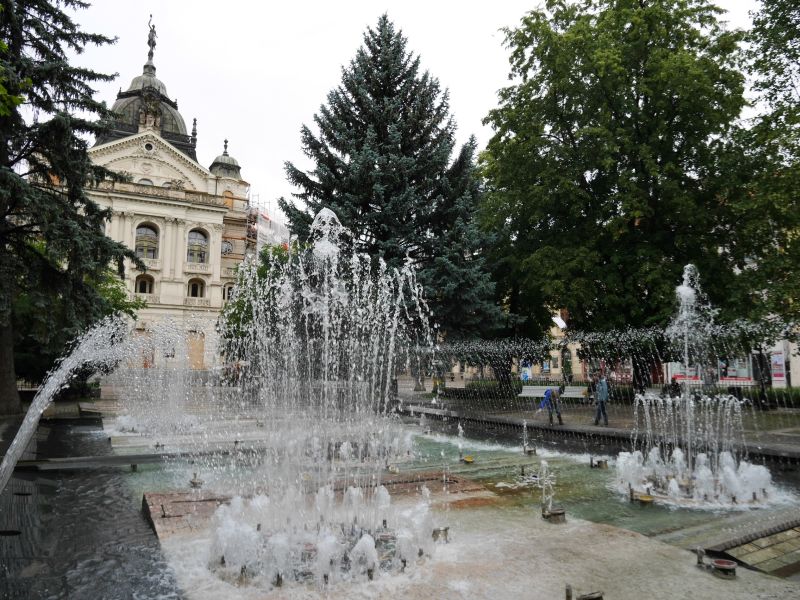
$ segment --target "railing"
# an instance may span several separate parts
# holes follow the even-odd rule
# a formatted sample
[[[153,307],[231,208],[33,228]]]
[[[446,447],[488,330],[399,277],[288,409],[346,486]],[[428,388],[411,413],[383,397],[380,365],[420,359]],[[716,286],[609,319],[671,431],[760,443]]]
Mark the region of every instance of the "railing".
[[[206,298],[185,297],[183,302],[184,306],[206,307],[210,307],[210,300]]]
[[[160,259],[154,259],[144,258],[140,257],[140,259],[144,264],[147,270],[154,270],[156,271],[161,269]]]
[[[192,203],[223,207],[225,206],[225,199],[220,196],[216,196],[203,192],[164,187],[149,185],[142,185],[134,183],[104,181],[97,184],[95,189],[113,191],[134,193],[152,197],[166,198],[178,200],[184,200]]]
[[[211,273],[211,264],[207,263],[186,262],[184,265],[184,272],[189,273]]]
[[[148,305],[156,304],[160,303],[160,299],[158,295],[151,293],[140,293],[138,292],[134,294],[136,298],[144,300]]]

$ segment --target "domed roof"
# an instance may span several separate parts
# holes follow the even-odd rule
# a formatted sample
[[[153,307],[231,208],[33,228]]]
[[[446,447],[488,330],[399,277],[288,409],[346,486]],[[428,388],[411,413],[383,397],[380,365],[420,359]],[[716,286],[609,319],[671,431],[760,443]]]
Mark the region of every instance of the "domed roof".
[[[224,149],[223,153],[215,158],[209,169],[212,174],[222,177],[230,177],[238,179],[241,179],[240,166],[237,160],[228,154],[227,148],[228,146],[228,140],[224,139]]]
[[[136,134],[143,128],[155,129],[166,141],[196,161],[196,129],[189,137],[185,122],[179,111],[177,102],[169,98],[165,84],[156,77],[156,68],[153,62],[153,55],[156,42],[155,26],[151,25],[148,40],[149,50],[148,59],[143,68],[142,74],[134,78],[126,91],[120,91],[112,108],[116,118],[110,125],[109,131],[98,137],[96,144],[102,144]]]
[[[143,67],[143,73],[133,79],[127,91],[141,90],[147,87],[153,88],[159,92],[163,96],[168,97],[168,96],[165,84],[156,77],[156,68],[150,59]]]

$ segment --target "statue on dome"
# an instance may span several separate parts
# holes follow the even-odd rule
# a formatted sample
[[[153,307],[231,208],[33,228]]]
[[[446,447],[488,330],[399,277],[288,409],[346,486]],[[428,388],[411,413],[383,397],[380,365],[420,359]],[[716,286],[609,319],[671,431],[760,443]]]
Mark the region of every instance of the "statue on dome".
[[[155,26],[152,22],[152,13],[150,19],[148,23],[149,29],[148,41],[148,45],[150,49],[148,53],[148,60],[152,61],[154,52],[154,49],[156,45],[156,38],[157,36]]]

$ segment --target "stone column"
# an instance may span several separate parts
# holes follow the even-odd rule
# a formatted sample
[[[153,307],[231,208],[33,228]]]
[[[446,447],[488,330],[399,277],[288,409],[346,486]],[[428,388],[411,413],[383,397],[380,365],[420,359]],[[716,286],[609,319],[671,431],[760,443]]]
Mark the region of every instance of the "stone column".
[[[174,253],[175,239],[177,236],[177,219],[174,217],[165,217],[165,224],[163,240],[163,246],[159,250],[159,256],[161,260],[162,270],[162,279],[172,279],[174,276]]]
[[[132,211],[124,211],[123,215],[124,217],[123,223],[122,240],[128,247],[135,250],[135,237],[134,224],[136,213]]]
[[[112,215],[110,223],[110,231],[109,235],[113,240],[117,241],[121,241],[120,232],[120,222],[122,218],[122,212],[117,210],[112,210]]]
[[[175,280],[179,280],[185,283],[185,279],[183,271],[183,264],[186,259],[186,255],[187,245],[186,241],[187,231],[187,224],[185,220],[181,219],[176,220],[175,242],[173,258],[173,263],[174,269],[173,276]]]
[[[219,282],[221,278],[222,263],[221,258],[221,249],[222,235],[224,230],[224,226],[221,222],[212,226],[212,235],[209,250],[209,263],[212,269],[211,273],[213,282]]]

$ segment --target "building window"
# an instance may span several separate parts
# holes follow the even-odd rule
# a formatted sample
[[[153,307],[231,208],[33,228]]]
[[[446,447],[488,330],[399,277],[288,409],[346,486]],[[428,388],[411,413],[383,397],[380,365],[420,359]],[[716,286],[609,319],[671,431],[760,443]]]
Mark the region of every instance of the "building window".
[[[138,185],[153,186],[153,184],[152,180],[145,178],[143,178],[137,181]]]
[[[152,294],[154,287],[154,281],[152,277],[146,275],[142,275],[137,278],[135,283],[136,293],[143,294]]]
[[[135,249],[136,255],[141,258],[154,259],[158,258],[158,232],[154,226],[149,224],[143,224],[138,226],[136,230]]]
[[[188,286],[187,293],[188,297],[197,298],[203,298],[205,285],[203,281],[199,279],[193,279],[188,282]]]
[[[232,293],[234,286],[233,284],[226,284],[223,288],[223,301],[227,301],[231,300]]]
[[[207,259],[208,239],[205,233],[199,230],[191,230],[188,235],[188,241],[187,262],[194,263],[206,263]]]

